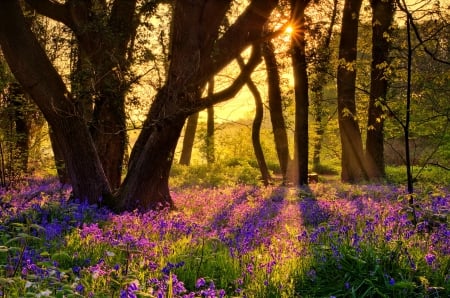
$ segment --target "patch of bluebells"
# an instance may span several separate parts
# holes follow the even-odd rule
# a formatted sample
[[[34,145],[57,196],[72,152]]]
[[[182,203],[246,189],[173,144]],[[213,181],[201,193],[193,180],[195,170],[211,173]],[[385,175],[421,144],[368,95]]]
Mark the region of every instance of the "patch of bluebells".
[[[168,263],[161,269],[158,264],[172,255],[178,240],[191,239],[192,243],[200,243],[200,239],[211,238],[218,239],[229,248],[231,258],[237,259],[241,271],[234,290],[237,295],[245,295],[246,289],[252,282],[269,285],[270,276],[283,262],[323,251],[323,245],[329,247],[330,255],[320,254],[323,262],[333,258],[338,266],[343,256],[342,245],[351,246],[358,255],[365,244],[394,246],[398,242],[404,242],[401,253],[412,270],[418,270],[421,265],[427,265],[429,270],[437,270],[444,257],[450,254],[450,231],[447,223],[434,223],[432,229],[428,229],[429,223],[414,227],[404,210],[405,206],[391,193],[399,190],[385,186],[379,188],[372,186],[358,190],[361,195],[353,195],[349,192],[330,192],[289,202],[283,198],[287,192],[276,190],[270,195],[264,190],[253,187],[237,187],[233,189],[218,189],[188,190],[172,194],[179,209],[191,212],[148,212],[144,214],[129,212],[114,216],[107,211],[81,202],[68,202],[67,197],[53,196],[49,186],[38,189],[49,191],[50,195],[41,194],[21,205],[17,199],[11,201],[12,205],[21,207],[1,214],[0,222],[26,222],[30,220],[44,228],[42,232],[34,231],[34,235],[44,238],[49,245],[61,240],[59,250],[64,246],[64,235],[74,230],[87,247],[100,246],[116,252],[123,252],[127,257],[125,262],[118,264],[114,257],[108,260],[108,251],[104,251],[105,259],[82,262],[79,258],[69,275],[75,291],[82,295],[90,295],[91,290],[88,285],[81,283],[84,278],[90,277],[107,281],[130,270],[147,270],[147,279],[129,283],[119,291],[121,297],[136,297],[139,290],[160,297],[166,297],[171,287],[173,297],[225,297],[225,291],[216,287],[213,280],[197,279],[195,291],[188,293],[183,282],[173,273],[185,263]],[[24,251],[20,276],[24,279],[31,275],[38,276],[43,280],[50,277],[63,281],[62,271],[56,263],[46,268],[39,264],[52,262],[51,258],[42,256],[39,250],[27,247]],[[450,194],[433,197],[420,203],[422,210],[430,210],[437,214],[447,215],[450,209]],[[286,233],[286,226],[292,224],[280,215],[291,206],[290,214],[282,215],[296,220],[297,233]],[[419,260],[410,247],[421,247],[423,233],[429,239]],[[307,268],[306,275],[312,282],[321,278],[315,268]],[[21,260],[18,254],[11,255],[5,268],[13,268]],[[385,278],[389,284],[394,285],[399,277],[387,271]],[[352,283],[347,281],[342,287],[350,291]],[[28,188],[21,197],[36,193]],[[7,233],[8,229],[0,224],[0,233]],[[265,256],[265,260],[256,257],[255,251]],[[258,274],[262,274],[265,278],[257,280]],[[33,217],[27,216],[32,209]]]

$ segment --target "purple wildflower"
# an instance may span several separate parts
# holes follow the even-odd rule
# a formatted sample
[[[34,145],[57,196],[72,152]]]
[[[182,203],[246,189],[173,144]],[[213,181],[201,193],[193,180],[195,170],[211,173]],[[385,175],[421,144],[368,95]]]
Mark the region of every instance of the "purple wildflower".
[[[205,286],[206,282],[204,278],[201,278],[197,279],[195,286],[198,289],[204,286]]]
[[[432,254],[433,253],[429,253],[425,255],[425,259],[427,263],[427,264],[431,266],[434,262],[436,259],[436,255]]]

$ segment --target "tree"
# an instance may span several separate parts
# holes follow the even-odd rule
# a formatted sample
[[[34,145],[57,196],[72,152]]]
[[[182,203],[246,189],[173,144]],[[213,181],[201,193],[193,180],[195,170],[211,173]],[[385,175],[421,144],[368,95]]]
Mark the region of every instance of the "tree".
[[[188,119],[186,125],[184,137],[183,139],[182,150],[179,163],[182,165],[190,165],[190,164],[195,137],[199,115],[198,111],[197,113],[192,114]]]
[[[389,38],[395,10],[395,5],[393,0],[386,1],[382,0],[371,0],[372,14],[372,54],[370,95],[368,111],[368,118],[366,144],[365,158],[367,173],[369,179],[379,179],[385,177],[384,148],[384,110],[383,105],[385,105],[388,85],[387,77],[385,73],[388,69],[388,60],[390,43]]]
[[[320,154],[321,156],[323,138],[328,120],[329,114],[326,101],[324,97],[324,88],[329,80],[331,65],[332,48],[330,48],[333,35],[333,29],[336,25],[338,13],[338,0],[332,0],[331,14],[328,21],[314,22],[314,28],[308,27],[308,33],[316,42],[317,46],[312,49],[311,60],[310,66],[312,75],[310,75],[309,81],[311,93],[311,111],[315,124],[315,137],[313,140],[313,163],[312,170],[318,172],[321,164]],[[320,2],[321,9],[323,4]],[[318,9],[317,5],[313,8]]]
[[[305,9],[311,0],[291,0],[291,18],[295,28],[292,37],[292,61],[294,73],[295,109],[295,154],[296,168],[297,172],[294,176],[296,180],[294,184],[299,185],[308,184],[308,162],[309,156],[308,119],[309,109],[308,84],[308,80],[306,56],[306,42],[304,29],[305,25]]]
[[[274,46],[271,41],[267,41],[262,44],[262,53],[266,67],[268,87],[268,100],[270,117],[273,131],[275,145],[283,181],[287,181],[287,176],[288,164],[290,160],[289,146],[285,120],[283,114],[283,108],[280,84],[280,77],[278,69],[278,65],[274,51]]]
[[[125,148],[127,141],[125,111],[125,96],[129,88],[129,84],[126,80],[130,64],[127,58],[129,42],[136,33],[136,1],[119,0],[113,1],[109,7],[106,1],[93,1],[89,0],[69,1],[62,3],[51,1],[27,0],[26,2],[38,12],[44,15],[64,24],[71,29],[77,40],[78,51],[75,72],[72,76],[72,98],[80,106],[79,111],[87,122],[104,171],[112,189],[116,189],[120,185]]]
[[[0,2],[0,42],[5,59],[16,78],[36,103],[54,132],[55,139],[62,149],[65,163],[67,167],[74,194],[81,199],[88,199],[90,203],[96,203],[104,195],[111,194],[111,190],[103,170],[95,147],[86,125],[76,108],[72,98],[66,87],[26,22],[18,1],[9,0]]]
[[[226,66],[245,49],[255,43],[260,43],[262,39],[262,28],[278,1],[252,1],[230,27],[224,32],[220,32],[221,25],[232,1],[176,1],[173,6],[173,15],[171,29],[170,63],[164,86],[159,90],[150,107],[142,130],[131,153],[127,175],[114,197],[104,171],[97,151],[84,119],[63,82],[24,21],[18,0],[0,1],[0,44],[11,69],[19,81],[29,93],[42,111],[64,153],[64,159],[73,187],[74,197],[85,198],[91,203],[98,203],[101,197],[102,203],[117,211],[138,209],[142,211],[173,205],[169,191],[168,179],[175,147],[186,119],[190,115],[234,96],[246,81],[249,75],[261,60],[258,46],[253,47],[253,52],[244,68],[229,87],[203,99],[200,92],[212,76]],[[128,1],[117,0],[120,4],[129,5]]]
[[[359,16],[362,0],[346,0],[344,4],[343,15],[339,48],[339,63],[337,73],[338,113],[338,118],[342,148],[341,159],[341,180],[348,182],[355,182],[365,179],[364,158],[361,134],[356,117],[355,89],[356,73],[357,41]]]
[[[215,129],[214,114],[214,108],[215,107],[211,106],[207,108],[207,129],[205,138],[205,142],[206,158],[208,164],[210,164],[214,163],[215,159],[215,154],[214,133]],[[214,93],[214,80],[213,78],[209,80],[207,92],[208,92],[208,96],[212,96]]]
[[[261,180],[265,186],[269,185],[270,176],[265,158],[264,153],[262,149],[260,138],[260,134],[264,111],[263,103],[261,95],[256,85],[249,76],[246,84],[253,96],[255,100],[255,114],[252,126],[252,143],[255,155],[261,174]],[[237,61],[242,70],[245,64],[243,57],[237,57]]]

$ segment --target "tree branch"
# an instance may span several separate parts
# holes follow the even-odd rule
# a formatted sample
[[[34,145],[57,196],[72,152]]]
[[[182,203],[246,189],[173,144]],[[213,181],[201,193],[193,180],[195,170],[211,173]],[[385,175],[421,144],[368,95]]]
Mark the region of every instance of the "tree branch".
[[[445,64],[450,65],[450,61],[443,60],[438,57],[431,51],[428,48],[425,44],[425,42],[421,36],[421,35],[414,21],[413,15],[412,14],[409,10],[405,2],[396,1],[402,12],[403,11],[406,15],[406,17],[410,20],[410,24],[413,30],[415,35],[419,42],[419,45],[423,46],[424,51],[434,60],[441,63]]]
[[[233,98],[246,83],[254,70],[262,61],[261,49],[258,43],[257,45],[253,45],[252,53],[247,63],[242,68],[240,73],[229,87],[225,89],[207,97],[200,100],[198,106],[195,107],[196,111],[199,111],[208,107],[227,100]]]
[[[211,75],[217,73],[234,59],[247,47],[258,42],[261,42],[262,36],[262,29],[269,16],[278,3],[278,0],[267,0],[265,1],[253,0],[237,20],[227,29],[225,33],[216,43],[216,48],[214,57],[212,57],[213,64],[204,71],[202,73]]]
[[[25,0],[27,4],[34,9],[40,14],[59,22],[64,24],[73,30],[74,28],[74,24],[70,14],[70,12],[67,4],[62,4],[57,2],[53,0]]]

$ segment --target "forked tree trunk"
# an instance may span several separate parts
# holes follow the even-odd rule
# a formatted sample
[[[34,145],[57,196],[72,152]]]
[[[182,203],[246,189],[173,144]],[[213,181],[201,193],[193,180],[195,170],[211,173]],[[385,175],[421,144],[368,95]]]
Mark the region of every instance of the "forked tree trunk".
[[[388,35],[391,31],[390,27],[392,23],[395,10],[394,1],[371,0],[372,12],[372,55],[370,95],[368,111],[368,120],[365,157],[368,177],[370,180],[383,178],[385,175],[384,150],[384,118],[383,105],[385,104],[388,84],[386,76],[387,65],[389,53],[389,39]]]
[[[255,55],[250,58],[245,69],[232,85],[226,90],[202,99],[199,92],[212,77],[254,41],[261,38],[262,28],[271,12],[275,7],[278,1],[252,1],[250,5],[227,31],[218,39],[219,28],[225,16],[229,3],[204,1],[206,3],[188,2],[181,1],[176,3],[173,14],[171,62],[168,72],[168,78],[164,87],[160,89],[150,109],[142,130],[131,153],[128,174],[121,187],[118,195],[122,203],[119,210],[136,208],[143,210],[173,205],[169,192],[168,181],[170,168],[173,160],[173,153],[184,123],[189,115],[199,111],[234,96],[246,81],[249,74],[260,62],[260,55]]]
[[[54,133],[55,140],[61,147],[73,188],[73,195],[82,200],[86,200],[90,203],[109,203],[110,189],[91,138],[83,119],[79,115],[62,80],[50,62],[44,51],[39,44],[35,36],[26,24],[18,1],[0,1],[0,43],[4,56],[16,78],[40,108]]]
[[[344,4],[344,8],[341,31],[341,36],[339,48],[339,61],[341,61],[338,67],[337,78],[338,106],[338,118],[342,148],[341,163],[341,180],[348,182],[356,182],[365,179],[363,147],[361,135],[357,119],[357,115],[355,99],[356,65],[358,28],[359,16],[362,0],[346,0]]]
[[[309,108],[308,81],[306,55],[306,42],[304,30],[305,22],[304,12],[310,0],[291,0],[292,18],[296,24],[292,38],[292,60],[294,75],[295,106],[296,110],[295,115],[295,150],[296,172],[294,175],[296,185],[304,185],[308,183],[309,137],[308,124]]]
[[[67,1],[63,3],[35,0],[26,0],[37,12],[64,24],[73,30],[78,42],[78,57],[77,66],[72,76],[73,95],[81,109],[86,122],[90,124],[90,130],[105,173],[112,188],[116,189],[120,186],[123,160],[127,141],[125,113],[125,96],[130,84],[126,80],[129,64],[126,59],[129,42],[136,33],[135,27],[136,23],[135,16],[136,0],[116,0],[111,2],[110,8],[105,1],[93,0],[87,0]]]
[[[262,52],[266,66],[268,86],[268,99],[270,116],[274,137],[275,146],[282,176],[284,183],[287,179],[288,164],[290,160],[288,137],[287,134],[285,120],[283,114],[282,95],[281,97],[280,78],[276,57],[274,51],[274,45],[269,41],[262,44]]]

